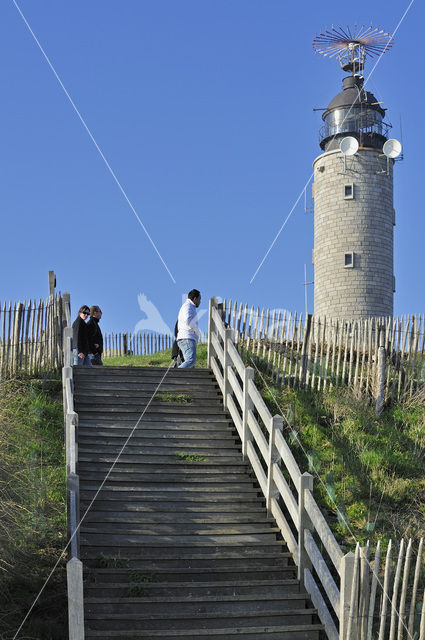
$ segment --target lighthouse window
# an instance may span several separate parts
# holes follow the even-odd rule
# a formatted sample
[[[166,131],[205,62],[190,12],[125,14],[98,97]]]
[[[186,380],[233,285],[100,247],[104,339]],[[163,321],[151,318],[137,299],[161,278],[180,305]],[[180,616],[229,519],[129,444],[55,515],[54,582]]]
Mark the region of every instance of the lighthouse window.
[[[344,267],[347,268],[353,268],[354,266],[354,253],[352,252],[348,252],[350,253],[345,253],[344,263]]]
[[[351,184],[345,184],[344,187],[344,199],[353,199],[354,197],[354,190],[353,183],[349,183]]]

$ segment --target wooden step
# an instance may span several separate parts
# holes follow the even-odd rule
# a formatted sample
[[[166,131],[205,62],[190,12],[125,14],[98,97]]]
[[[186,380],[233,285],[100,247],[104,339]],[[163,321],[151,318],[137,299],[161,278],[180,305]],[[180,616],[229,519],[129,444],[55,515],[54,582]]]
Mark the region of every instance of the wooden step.
[[[265,627],[279,624],[294,625],[311,625],[317,610],[304,608],[292,609],[283,609],[280,602],[263,609],[257,609],[255,600],[240,608],[236,607],[236,597],[228,608],[224,607],[219,610],[214,610],[214,606],[207,607],[207,603],[203,603],[202,608],[187,605],[188,613],[180,613],[168,604],[163,603],[162,612],[157,614],[151,613],[143,617],[138,613],[129,613],[128,609],[135,611],[137,602],[128,603],[129,607],[121,603],[119,612],[108,612],[108,606],[103,607],[100,603],[92,602],[90,598],[85,600],[85,616],[88,623],[89,629],[120,631],[126,629],[133,631],[152,630],[183,630],[193,629],[194,619],[198,628],[208,629],[215,628],[225,628],[261,626]]]
[[[88,512],[85,518],[85,522],[116,522],[126,526],[131,523],[157,524],[171,523],[194,524],[203,525],[214,524],[238,526],[242,524],[270,524],[272,527],[275,523],[274,518],[268,518],[262,509],[257,513],[224,513],[208,512],[204,513],[176,512],[132,512],[117,510],[113,512],[96,509]]]
[[[254,549],[250,551],[249,555],[243,554],[239,551],[229,550],[225,552],[215,550],[211,552],[207,550],[201,555],[188,552],[181,556],[171,555],[167,553],[154,557],[145,557],[140,551],[139,555],[127,556],[116,553],[103,557],[99,551],[88,555],[87,550],[82,548],[83,558],[85,558],[84,568],[88,567],[89,572],[101,570],[106,561],[116,572],[134,570],[153,573],[161,572],[204,572],[208,575],[225,571],[239,572],[249,570],[273,571],[277,568],[285,570],[297,571],[290,553],[279,548],[272,551],[262,549],[261,553],[256,553]],[[113,569],[109,568],[104,570],[110,571]]]
[[[166,536],[180,540],[187,539],[193,536],[198,536],[200,541],[204,537],[212,537],[235,536],[248,535],[254,538],[261,534],[278,534],[280,530],[276,527],[272,527],[271,523],[244,523],[238,524],[234,523],[230,525],[215,523],[198,524],[185,522],[169,523],[144,523],[108,521],[101,520],[84,520],[80,528],[80,532],[86,534],[104,534],[105,537],[110,535],[141,536],[142,538],[154,536]]]
[[[319,624],[281,625],[249,627],[240,628],[236,626],[232,628],[199,629],[194,626],[190,628],[181,630],[159,630],[153,629],[137,631],[137,638],[141,640],[153,640],[157,638],[164,640],[201,640],[205,639],[218,640],[319,640],[323,626]],[[89,629],[84,636],[89,640],[93,638],[117,638],[115,630],[104,630],[98,631]],[[123,639],[128,638],[135,638],[133,631],[119,631],[119,637]]]
[[[300,584],[296,577],[297,568],[293,565],[286,565],[278,561],[273,561],[273,566],[267,566],[266,562],[262,557],[261,564],[256,564],[254,560],[237,566],[227,565],[217,566],[211,565],[203,567],[184,566],[177,568],[157,566],[138,570],[133,568],[85,568],[88,585],[95,583],[104,584],[117,582],[121,584],[125,583],[134,582],[137,577],[141,576],[154,584],[169,584],[184,581],[184,583],[204,583],[208,580],[210,585],[223,582],[227,584],[243,584],[251,582],[270,583],[279,582],[293,586],[292,591],[300,590]]]
[[[161,386],[157,393],[155,385],[148,389],[145,385],[134,384],[133,386],[120,384],[118,385],[112,382],[101,384],[86,384],[74,394],[77,399],[84,398],[112,398],[116,399],[127,398],[137,399],[136,398],[149,400],[156,391],[154,399],[155,403],[162,402],[166,402],[174,406],[180,406],[192,402],[198,402],[205,399],[209,401],[218,401],[222,399],[222,395],[217,388],[203,385],[205,388],[197,388],[192,385],[189,390],[182,388],[181,392],[178,391],[177,385],[170,385],[170,387]],[[183,395],[188,397],[183,401],[177,397]],[[162,395],[169,395],[171,398],[162,399]]]
[[[206,514],[263,514],[265,501],[263,505],[255,498],[245,498],[236,502],[234,499],[221,499],[219,503],[213,501],[207,502],[198,497],[191,497],[190,500],[165,500],[152,497],[144,499],[141,495],[137,500],[133,495],[125,499],[117,498],[113,496],[109,499],[104,501],[100,495],[96,499],[95,504],[90,511],[90,513],[103,512],[158,514],[166,513],[181,514],[199,514],[199,518]],[[80,503],[81,509],[81,514],[83,514],[90,503],[88,499],[81,499]]]
[[[179,487],[183,488],[188,485],[202,486],[206,491],[210,488],[219,487],[231,486],[234,491],[247,486],[253,489],[253,481],[243,473],[237,475],[227,476],[223,474],[219,475],[215,475],[211,474],[204,478],[204,474],[180,475],[174,477],[174,481],[170,474],[165,474],[157,480],[152,478],[152,474],[148,474],[138,473],[131,470],[124,471],[115,467],[113,472],[109,473],[107,477],[106,484],[115,483],[126,483],[133,482],[138,484],[145,489],[151,487],[163,489],[165,484],[175,488]],[[80,481],[91,482],[100,486],[106,476],[107,472],[86,470],[79,465],[79,471]]]
[[[261,597],[278,596],[283,597],[288,601],[298,599],[305,608],[308,596],[298,592],[299,586],[299,581],[295,579],[282,580],[277,578],[265,580],[235,580],[184,582],[149,582],[149,576],[142,576],[143,581],[137,581],[137,572],[128,575],[128,580],[121,583],[93,581],[87,580],[85,588],[85,597],[94,598],[114,599],[141,596],[150,598],[157,597],[175,597],[177,593],[180,597],[191,598],[210,596],[228,596],[249,595],[254,596],[258,593]],[[204,580],[209,576],[204,575]]]
[[[263,544],[237,544],[231,545],[227,543],[219,544],[210,543],[194,545],[190,543],[183,545],[168,545],[163,544],[155,545],[144,545],[142,550],[139,544],[133,544],[130,540],[124,544],[118,544],[117,540],[112,541],[110,545],[104,544],[99,540],[93,540],[94,545],[90,545],[88,540],[81,539],[81,558],[99,558],[102,554],[110,557],[131,560],[140,560],[141,553],[144,561],[150,560],[159,561],[171,561],[186,562],[195,558],[207,559],[209,563],[212,560],[246,559],[257,558],[261,556],[265,558],[272,557],[276,559],[276,552],[280,555],[287,553],[287,558],[291,558],[291,554],[281,550],[285,546],[276,540],[265,548]]]
[[[158,596],[152,594],[147,597],[142,596],[138,597],[99,598],[86,597],[85,602],[88,618],[91,618],[91,613],[97,615],[103,612],[106,617],[125,616],[142,616],[152,621],[162,615],[167,618],[174,617],[185,618],[189,615],[195,615],[201,612],[203,618],[212,618],[219,615],[234,617],[249,611],[250,615],[268,613],[285,616],[289,613],[290,615],[309,616],[315,612],[306,606],[306,595],[299,593],[289,593],[271,594],[262,592],[246,594],[195,595],[189,598],[184,595],[178,595],[173,591],[174,595]]]

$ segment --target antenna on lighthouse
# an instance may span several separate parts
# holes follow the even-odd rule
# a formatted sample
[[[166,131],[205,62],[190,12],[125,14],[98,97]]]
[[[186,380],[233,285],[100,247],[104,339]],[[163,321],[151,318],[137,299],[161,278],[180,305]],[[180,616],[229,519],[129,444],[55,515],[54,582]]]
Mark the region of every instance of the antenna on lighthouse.
[[[344,157],[344,173],[346,170],[346,157],[354,155],[358,151],[359,145],[357,139],[351,136],[347,136],[341,140],[340,145],[340,150]]]
[[[389,173],[389,162],[390,158],[393,159],[397,158],[401,154],[402,150],[402,145],[398,140],[394,139],[388,139],[383,146],[383,152],[387,159],[387,176]]]
[[[338,57],[342,69],[347,72],[351,72],[353,76],[361,76],[364,68],[367,57],[378,57],[388,50],[393,45],[393,37],[388,33],[379,28],[375,28],[371,26],[367,27],[363,26],[352,30],[347,26],[344,30],[342,27],[334,27],[327,29],[313,40],[313,47],[316,52],[326,57],[332,58]]]

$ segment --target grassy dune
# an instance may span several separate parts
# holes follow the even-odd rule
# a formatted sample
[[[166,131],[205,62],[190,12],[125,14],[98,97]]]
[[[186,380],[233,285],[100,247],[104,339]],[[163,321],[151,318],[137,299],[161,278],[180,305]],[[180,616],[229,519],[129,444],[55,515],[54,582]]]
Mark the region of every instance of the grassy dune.
[[[256,383],[261,390],[272,414],[283,412],[285,436],[289,442],[302,472],[307,471],[314,475],[315,496],[339,542],[352,550],[356,540],[361,541],[381,539],[384,543],[390,538],[412,537],[417,539],[425,534],[425,397],[423,393],[409,401],[398,403],[386,409],[380,417],[375,416],[374,404],[364,395],[357,395],[349,388],[340,388],[319,392],[278,389],[265,374],[256,374]]]
[[[13,637],[57,560],[66,542],[66,510],[65,469],[63,438],[63,413],[60,380],[22,379],[0,382],[0,639],[7,640]],[[47,585],[19,637],[37,640],[58,640],[67,637],[66,616],[66,589],[65,562],[62,561]]]

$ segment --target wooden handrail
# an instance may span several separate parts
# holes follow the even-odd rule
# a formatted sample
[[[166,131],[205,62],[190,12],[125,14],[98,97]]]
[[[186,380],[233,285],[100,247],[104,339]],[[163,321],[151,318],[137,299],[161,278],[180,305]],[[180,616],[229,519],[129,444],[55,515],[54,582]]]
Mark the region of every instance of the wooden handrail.
[[[70,302],[69,294],[65,302],[65,317],[68,325],[64,328],[63,345],[64,350],[63,357],[64,365],[62,371],[65,430],[66,463],[67,471],[67,501],[68,529],[70,556],[67,567],[68,605],[69,637],[75,640],[84,640],[83,570],[83,564],[79,558],[80,550],[79,540],[80,502],[79,477],[77,473],[78,452],[77,441],[78,415],[74,409],[74,389],[72,363],[72,329],[70,325]]]
[[[253,370],[246,367],[234,344],[231,330],[227,328],[216,307],[216,299],[211,299],[210,304],[208,346],[208,359],[223,394],[224,404],[234,421],[243,444],[243,454],[248,457],[267,503],[267,508],[275,518],[299,567],[299,578],[311,592],[322,621],[331,639],[336,640],[336,629],[326,603],[316,582],[317,578],[331,602],[333,610],[337,614],[341,611],[340,592],[309,529],[314,526],[322,543],[338,572],[343,554],[337,543],[311,493],[312,479],[309,474],[302,474],[281,430],[282,416],[272,416],[253,380]],[[298,542],[292,532],[291,527],[278,504],[279,496],[283,499],[294,527],[298,533]],[[286,469],[296,489],[294,494],[284,476],[280,466]],[[255,409],[264,425],[263,429],[254,415]],[[309,568],[315,569],[315,579]],[[243,383],[241,387],[237,374]],[[258,447],[258,454],[254,444]]]

